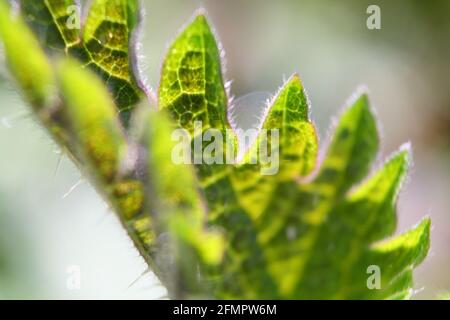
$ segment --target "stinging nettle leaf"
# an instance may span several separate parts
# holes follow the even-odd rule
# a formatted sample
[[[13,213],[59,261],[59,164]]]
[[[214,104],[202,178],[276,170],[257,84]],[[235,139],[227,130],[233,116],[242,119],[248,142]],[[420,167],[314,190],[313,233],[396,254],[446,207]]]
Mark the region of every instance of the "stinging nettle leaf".
[[[69,60],[60,63],[57,72],[62,98],[65,103],[63,116],[71,133],[71,141],[76,147],[87,169],[92,181],[99,191],[116,211],[122,223],[142,256],[150,266],[155,266],[152,255],[155,235],[150,215],[146,210],[143,183],[133,175],[123,170],[123,165],[130,147],[116,113],[114,104],[107,89],[102,83],[91,71],[82,69],[77,62]]]
[[[360,286],[347,287],[345,291],[341,289],[341,294],[337,298],[345,298],[354,299],[356,296],[359,299],[405,299],[410,297],[413,292],[412,288],[413,282],[412,273],[413,269],[424,259],[429,248],[430,238],[430,220],[426,218],[414,228],[396,237],[373,244],[370,249],[365,251],[358,262],[364,266],[369,265],[376,265],[381,271],[381,285],[379,290],[374,290],[368,291],[367,288],[361,285],[361,281],[368,276],[358,272],[348,273],[348,277],[352,278],[353,282]]]
[[[208,129],[215,129],[223,133],[230,127],[227,121],[227,109],[228,101],[222,78],[222,67],[220,59],[220,51],[214,36],[204,14],[200,12],[193,20],[179,35],[173,42],[169,49],[163,65],[159,89],[159,109],[168,111],[177,123],[178,127],[186,129],[194,139],[194,122],[201,121],[202,125],[201,135]],[[215,203],[209,209],[213,212],[210,216],[219,216],[224,210],[224,202],[229,202],[231,207],[235,205],[234,197],[229,176],[229,167],[221,165],[201,165],[196,166],[200,183],[205,190],[205,196]]]
[[[134,106],[142,98],[143,94],[137,68],[137,62],[134,33],[140,22],[140,7],[137,0],[93,0],[89,9],[88,15],[84,26],[83,39],[84,45],[89,58],[85,62],[101,75],[108,85],[121,112]]]
[[[168,108],[170,112],[179,123],[179,126],[192,132],[194,121],[202,121],[204,128],[209,127],[224,130],[229,126],[226,117],[228,102],[226,91],[223,84],[222,67],[220,60],[220,51],[213,33],[204,15],[199,13],[194,19],[177,37],[170,48],[164,61],[159,88],[159,109]]]
[[[363,93],[355,97],[342,115],[317,175],[309,182],[298,182],[298,178],[310,174],[315,167],[318,147],[315,129],[309,117],[309,103],[298,76],[294,75],[286,83],[268,107],[261,129],[280,131],[280,143],[269,149],[279,149],[279,173],[272,176],[260,176],[261,165],[240,163],[236,166],[217,166],[197,165],[197,174],[208,204],[210,223],[222,227],[230,239],[223,264],[219,270],[212,270],[210,277],[222,277],[229,280],[218,284],[214,292],[218,298],[356,298],[404,298],[412,285],[411,268],[420,261],[420,255],[410,257],[402,266],[388,271],[392,279],[383,283],[383,290],[374,292],[367,287],[367,268],[378,260],[369,261],[366,257],[377,257],[374,242],[392,234],[395,228],[395,200],[407,170],[409,152],[401,151],[371,178],[349,193],[350,189],[367,175],[377,152],[379,143],[375,119],[370,109],[367,93]],[[192,126],[194,121],[207,119],[211,112],[204,97],[218,95],[215,86],[206,86],[207,80],[215,77],[216,87],[225,92],[220,75],[220,58],[217,50],[211,55],[199,55],[206,52],[198,36],[208,29],[207,36],[212,38],[203,16],[199,16],[183,31],[170,48],[163,67],[159,100],[160,108],[168,108],[180,127],[187,129],[193,134]],[[411,234],[407,233],[398,241],[402,242],[416,234],[421,235],[412,247],[416,253],[425,254],[428,247],[427,228],[419,228]],[[227,128],[228,124],[224,119],[217,124],[206,123],[206,128]],[[264,138],[262,133],[244,159],[257,149]],[[214,68],[205,67],[209,56],[215,57]],[[224,109],[226,105],[225,95],[222,95]],[[220,114],[226,113],[221,107]]]
[[[80,68],[78,63],[70,62],[64,62],[58,69],[58,78],[60,85],[62,95],[66,105],[67,119],[70,119],[70,124],[75,139],[86,161],[94,167],[93,173],[97,174],[99,179],[108,184],[114,181],[120,166],[120,159],[123,155],[125,151],[126,145],[125,137],[120,124],[117,119],[114,105],[110,98],[109,94],[105,89],[102,83],[88,72]]]
[[[408,275],[401,276],[407,267],[411,268],[419,262],[428,249],[429,240],[427,228],[420,228],[415,231],[414,236],[418,240],[411,245],[410,259],[398,268],[382,263],[372,248],[374,242],[392,234],[395,227],[394,203],[409,163],[409,152],[403,150],[393,157],[374,176],[347,196],[347,192],[351,184],[358,182],[367,172],[371,161],[376,152],[377,138],[375,122],[368,103],[367,95],[363,94],[344,112],[336,129],[326,157],[317,177],[311,183],[299,184],[295,192],[295,184],[289,183],[282,184],[275,192],[274,200],[283,197],[283,201],[273,201],[259,220],[259,239],[265,248],[267,262],[272,275],[279,283],[282,296],[315,299],[369,299],[390,297],[406,288],[411,289],[412,281],[407,282]],[[366,269],[373,264],[380,267],[383,280],[402,276],[402,286],[383,282],[382,290],[370,290],[366,283],[368,276]],[[410,238],[408,232],[403,238],[406,243]],[[355,154],[355,146],[359,146],[359,155]],[[289,274],[285,270],[298,270]],[[323,173],[331,168],[333,173]]]
[[[36,109],[41,110],[47,103],[50,96],[52,96],[55,85],[52,68],[46,57],[35,38],[19,16],[14,17],[10,7],[2,0],[0,3],[0,38],[4,44],[7,61],[12,74],[24,92],[27,98]]]
[[[217,164],[175,165],[171,158],[174,143],[170,139],[173,128],[186,128],[191,138],[210,129],[223,134],[233,120],[233,110],[228,110],[228,96],[223,82],[221,52],[211,28],[202,12],[178,35],[168,51],[162,70],[159,92],[159,112],[145,109],[133,119],[145,127],[142,140],[138,141],[126,131],[117,114],[118,107],[122,117],[141,99],[143,93],[135,66],[134,37],[140,21],[138,0],[93,0],[81,30],[73,31],[66,22],[71,16],[67,9],[76,3],[68,0],[20,1],[26,19],[50,54],[68,53],[96,72],[102,79],[73,60],[64,60],[57,65],[55,71],[32,33],[20,18],[14,16],[8,6],[0,0],[0,35],[11,71],[42,122],[71,154],[115,211],[143,258],[167,288],[170,296],[181,298],[256,299],[267,298],[300,299],[406,299],[413,293],[413,269],[426,257],[430,242],[430,220],[426,218],[409,231],[393,236],[396,226],[396,201],[409,167],[411,155],[408,147],[403,147],[366,179],[379,146],[376,122],[366,92],[357,94],[340,118],[322,163],[316,169],[318,144],[315,128],[310,118],[309,102],[299,76],[293,75],[268,105],[253,146],[238,150],[243,156],[237,164]],[[278,167],[274,175],[260,175],[268,168],[268,163],[244,163],[265,145],[279,157],[275,162]],[[379,289],[370,288],[369,280],[374,270],[379,273]],[[203,121],[201,132],[194,131],[194,121]],[[241,137],[235,132],[232,138],[235,147]],[[271,130],[279,132],[279,140],[269,139],[275,135]],[[173,124],[165,115],[166,110],[173,117]],[[22,51],[30,52],[26,59]],[[58,89],[60,99],[54,99]],[[226,154],[228,149],[215,152]]]
[[[309,117],[309,102],[299,77],[295,74],[289,79],[285,85],[274,99],[270,107],[267,117],[264,122],[262,129],[268,130],[277,128],[280,132],[280,142],[278,147],[280,154],[280,172],[279,177],[283,179],[287,179],[299,176],[307,176],[315,168],[318,144],[317,137],[314,126]],[[270,138],[268,142],[270,146]]]
[[[277,153],[279,158],[278,163],[279,168],[277,174],[272,176],[261,175],[261,165],[244,164],[237,167],[232,176],[234,186],[238,193],[241,204],[255,217],[259,216],[273,195],[273,191],[279,182],[305,176],[311,173],[315,166],[318,148],[317,136],[314,126],[309,118],[309,103],[299,77],[295,74],[286,82],[279,92],[268,105],[265,118],[262,123],[261,129],[269,133],[274,129],[279,130],[279,142],[272,142],[271,135],[260,135],[247,153],[247,157],[257,154],[260,144],[267,145],[267,149]]]
[[[76,19],[80,20],[81,7],[78,1],[70,0],[43,0],[37,1],[19,0],[15,0],[19,5],[27,22],[39,38],[49,52],[56,51],[62,53],[66,52],[71,48],[79,44],[80,42],[79,26],[76,25],[75,21],[71,21],[72,17]]]
[[[175,253],[163,252],[159,254],[168,256],[174,254],[177,260],[177,268],[171,272],[165,272],[165,282],[169,284],[168,289],[172,295],[180,298],[184,296],[185,289],[191,294],[204,294],[204,284],[200,283],[196,274],[192,272],[192,267],[200,262],[206,265],[217,265],[221,260],[223,254],[224,240],[221,234],[215,230],[206,230],[206,213],[201,202],[202,197],[198,190],[196,178],[192,167],[187,165],[176,165],[171,160],[172,150],[175,144],[170,138],[173,126],[164,112],[148,112],[148,119],[146,128],[147,162],[148,169],[147,194],[152,198],[149,202],[149,210],[162,224],[160,232],[169,229]],[[159,267],[164,270],[174,269],[170,263]],[[172,280],[177,277],[177,284]]]
[[[353,208],[351,219],[363,226],[366,231],[364,235],[366,241],[376,241],[392,234],[396,227],[396,221],[395,204],[399,191],[407,173],[411,156],[409,148],[398,152],[377,171],[370,179],[365,182],[349,195],[348,200],[348,205]]]
[[[0,40],[4,45],[5,53],[7,60],[9,69],[12,75],[21,89],[26,99],[31,105],[35,111],[38,118],[48,129],[51,135],[59,144],[63,148],[71,151],[73,156],[77,158],[74,149],[68,142],[68,134],[66,129],[63,124],[55,119],[58,117],[58,112],[55,108],[55,98],[57,95],[57,82],[54,76],[53,68],[32,32],[27,27],[25,23],[20,16],[16,16],[8,5],[2,0],[0,0]]]
[[[230,127],[227,118],[227,109],[228,101],[226,91],[223,83],[222,68],[220,53],[217,43],[204,15],[199,13],[193,20],[180,34],[171,45],[163,65],[159,90],[159,108],[168,110],[179,127],[188,130],[192,138],[194,133],[193,127],[194,121],[202,121],[203,127],[202,134],[207,129],[211,128],[223,132]],[[217,268],[208,268],[209,272],[205,277],[215,279],[226,277],[227,281],[217,283],[217,287],[212,288],[214,296],[231,298],[237,296],[258,297],[258,293],[265,292],[268,298],[274,288],[265,270],[251,271],[253,263],[259,263],[262,258],[262,252],[256,241],[256,235],[249,216],[240,205],[231,180],[231,166],[218,164],[201,164],[196,166],[196,170],[199,183],[203,190],[208,207],[208,217],[211,225],[219,227],[226,231],[225,263]],[[237,283],[254,283],[253,287],[246,286],[247,293]],[[242,260],[254,261],[245,266],[237,262]]]
[[[375,119],[370,109],[367,93],[363,93],[352,100],[349,107],[342,116],[333,136],[325,158],[321,166],[320,172],[316,181],[328,185],[332,185],[334,190],[330,190],[330,192],[346,192],[351,185],[360,181],[366,175],[377,152],[379,142]]]
[[[21,9],[28,23],[38,36],[44,46],[49,49],[49,53],[65,53],[77,58],[86,66],[88,66],[98,74],[104,80],[111,92],[118,108],[125,123],[127,123],[130,115],[128,110],[134,107],[147,94],[147,90],[142,80],[137,64],[137,35],[141,18],[139,0],[91,0],[86,20],[81,22],[81,6],[78,2],[71,0],[55,0],[35,1],[19,0]],[[78,25],[72,20],[79,21]]]

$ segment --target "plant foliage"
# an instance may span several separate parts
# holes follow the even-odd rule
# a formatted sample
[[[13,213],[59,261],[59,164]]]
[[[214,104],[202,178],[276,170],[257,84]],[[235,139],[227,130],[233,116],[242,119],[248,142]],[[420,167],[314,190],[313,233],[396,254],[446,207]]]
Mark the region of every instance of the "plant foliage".
[[[358,92],[341,115],[322,162],[318,162],[318,141],[315,128],[310,118],[310,105],[299,76],[294,74],[267,105],[260,129],[279,129],[279,142],[275,146],[270,137],[259,134],[251,147],[243,150],[223,74],[221,50],[203,12],[199,12],[172,43],[164,60],[157,100],[148,99],[137,68],[135,39],[141,18],[138,0],[93,0],[79,29],[68,28],[67,21],[73,18],[67,9],[78,4],[70,0],[17,1],[21,14],[14,12],[4,0],[0,0],[0,36],[11,73],[38,118],[54,139],[71,157],[114,210],[144,259],[166,287],[171,297],[314,299],[399,299],[412,295],[412,271],[426,256],[429,245],[430,220],[426,218],[414,228],[400,235],[393,236],[396,226],[395,204],[410,163],[410,147],[403,147],[369,176],[379,145],[376,122],[366,92]],[[176,165],[170,160],[174,144],[170,134],[174,128],[185,128],[192,139],[208,130],[224,133],[233,129],[232,143],[242,155],[235,164],[216,164]],[[247,160],[263,143],[268,143],[271,152],[278,152],[279,169],[276,175],[261,175],[262,170],[267,170],[267,164],[249,164]],[[368,287],[368,269],[376,265],[381,272],[381,287],[374,290]],[[202,121],[200,131],[195,130],[195,121]],[[225,147],[219,151],[225,156],[229,151]]]

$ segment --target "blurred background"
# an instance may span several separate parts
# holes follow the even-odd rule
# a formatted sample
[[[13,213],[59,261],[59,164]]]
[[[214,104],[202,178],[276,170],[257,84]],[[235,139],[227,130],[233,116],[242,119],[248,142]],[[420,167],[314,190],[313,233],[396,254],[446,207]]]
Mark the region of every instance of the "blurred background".
[[[312,116],[318,128],[322,148],[326,142],[330,125],[347,99],[360,84],[367,85],[381,125],[382,146],[379,162],[405,142],[413,143],[414,164],[398,205],[398,233],[416,224],[425,215],[432,217],[432,244],[429,256],[415,272],[417,299],[436,298],[441,292],[450,291],[450,63],[450,0],[351,1],[251,0],[163,0],[145,0],[146,18],[142,36],[142,67],[150,85],[157,88],[162,59],[170,41],[198,7],[205,6],[226,52],[227,79],[232,81],[232,91],[236,98],[252,92],[275,92],[294,71],[300,74],[312,104]],[[114,216],[87,182],[80,181],[80,174],[67,158],[62,158],[57,148],[30,115],[28,109],[10,82],[0,52],[0,298],[27,298],[74,299],[83,298],[152,299],[164,297],[165,292],[152,274],[141,275],[147,268]],[[369,30],[366,25],[367,6],[377,4],[381,10],[381,30]]]

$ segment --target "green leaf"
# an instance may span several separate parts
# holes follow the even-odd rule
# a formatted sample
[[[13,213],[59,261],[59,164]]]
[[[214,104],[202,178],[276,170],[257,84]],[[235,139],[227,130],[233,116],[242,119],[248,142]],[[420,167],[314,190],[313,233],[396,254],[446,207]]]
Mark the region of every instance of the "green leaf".
[[[175,144],[170,138],[174,127],[166,116],[165,112],[149,112],[146,124],[146,142],[148,153],[148,169],[147,193],[151,199],[149,203],[150,210],[162,224],[160,232],[169,229],[175,252],[173,253],[177,260],[175,274],[167,273],[165,282],[169,284],[168,288],[171,295],[180,298],[184,296],[184,290],[191,294],[204,294],[205,289],[196,276],[192,271],[193,266],[210,265],[216,265],[222,260],[224,240],[218,231],[206,229],[206,213],[202,204],[202,197],[199,193],[194,171],[192,167],[184,164],[173,164],[171,157]],[[162,269],[168,270],[174,266],[170,265],[161,266]],[[169,256],[170,252],[163,252],[159,254]]]
[[[4,44],[9,67],[26,97],[32,103],[38,117],[62,148],[69,151],[68,154],[80,168],[86,171],[90,180],[115,210],[128,233],[146,262],[157,271],[152,255],[155,235],[151,219],[146,207],[142,181],[136,179],[134,171],[129,172],[125,163],[130,151],[123,128],[117,116],[117,109],[107,89],[99,78],[83,69],[81,65],[72,61],[61,63],[55,71],[35,37],[20,17],[15,17],[4,1],[0,0],[0,39]],[[39,3],[55,10],[62,2],[49,1]],[[56,99],[59,90],[60,99]],[[32,5],[31,1],[26,3]]]
[[[357,223],[361,228],[365,227],[364,241],[376,241],[390,235],[395,231],[396,223],[395,202],[401,186],[406,176],[411,157],[409,147],[405,146],[402,150],[395,155],[377,172],[370,179],[365,182],[350,194],[346,204],[353,213],[351,219]]]
[[[84,62],[93,68],[96,72],[100,74],[109,87],[120,110],[122,112],[134,106],[142,98],[143,94],[139,77],[140,76],[137,70],[136,41],[134,33],[139,24],[140,17],[138,0],[93,0],[84,27],[83,40],[88,57]]]
[[[295,74],[289,79],[285,85],[274,99],[270,108],[268,115],[265,120],[262,129],[269,130],[274,128],[280,130],[280,140],[279,147],[281,171],[277,178],[286,179],[290,179],[300,176],[307,176],[314,168],[316,163],[317,149],[317,138],[314,126],[311,122],[309,116],[309,102],[299,77]],[[269,147],[271,142],[269,138]]]
[[[82,159],[84,166],[92,182],[115,210],[140,253],[149,265],[157,269],[152,255],[155,236],[151,217],[147,210],[144,195],[144,188],[142,180],[136,179],[134,171],[129,172],[127,165],[127,159],[131,148],[127,140],[122,126],[116,114],[114,103],[102,82],[91,71],[82,69],[76,61],[67,60],[59,64],[57,71],[57,75],[61,93],[65,106],[62,116],[70,130],[71,138],[70,143],[75,146]]]
[[[55,98],[57,95],[57,82],[54,76],[52,67],[44,52],[33,34],[28,28],[20,16],[14,15],[9,6],[2,0],[0,0],[0,40],[4,45],[5,53],[9,69],[28,102],[31,104],[38,118],[48,129],[51,135],[62,148],[70,151],[75,159],[77,157],[73,147],[68,143],[68,133],[64,125],[59,119],[60,109]]]
[[[178,122],[179,126],[193,132],[194,121],[202,121],[204,128],[215,128],[219,130],[223,130],[228,127],[226,116],[228,101],[223,82],[220,54],[217,43],[204,15],[199,13],[194,19],[180,34],[172,44],[167,54],[163,65],[159,91],[159,109],[167,108]]]
[[[366,180],[379,146],[376,122],[366,93],[358,94],[345,110],[338,123],[322,163],[316,169],[318,145],[315,128],[309,116],[309,104],[303,86],[297,74],[290,78],[268,106],[260,128],[271,132],[267,137],[260,131],[253,146],[246,151],[238,144],[239,163],[176,165],[171,158],[174,144],[170,139],[173,128],[185,128],[192,139],[211,131],[222,134],[232,127],[228,122],[228,99],[222,76],[221,51],[204,15],[200,12],[171,45],[163,66],[159,91],[159,112],[144,111],[134,117],[137,123],[144,123],[144,141],[137,141],[131,132],[126,131],[117,114],[134,106],[143,94],[135,70],[132,44],[139,20],[139,7],[136,0],[93,0],[82,33],[72,31],[65,22],[69,12],[63,8],[73,2],[50,0],[33,3],[22,1],[22,10],[51,55],[63,51],[77,57],[91,72],[73,60],[63,60],[54,70],[33,35],[21,19],[13,16],[9,7],[0,0],[0,34],[12,73],[43,123],[64,147],[70,150],[76,162],[115,211],[142,256],[167,288],[171,297],[321,299],[403,299],[411,296],[413,285],[413,270],[425,257],[429,249],[430,221],[426,218],[417,227],[393,237],[396,226],[395,204],[410,163],[410,150],[405,146]],[[270,167],[268,163],[245,164],[267,143],[277,169],[273,175],[263,175]],[[379,271],[376,289],[369,287],[372,270]],[[215,154],[228,157],[230,151],[223,146]],[[234,147],[241,137],[235,132],[230,140]],[[174,124],[162,113],[167,111],[173,117]],[[195,129],[195,121],[203,121],[200,130]],[[26,58],[19,53],[26,50],[30,55]]]
[[[365,175],[376,152],[378,142],[374,118],[369,107],[367,95],[363,94],[356,98],[343,115],[335,131],[326,157],[316,178],[310,183],[303,184],[289,183],[282,184],[275,192],[274,199],[259,221],[259,238],[265,249],[269,269],[280,285],[280,292],[283,297],[318,298],[386,298],[393,294],[384,287],[380,290],[368,290],[366,283],[368,277],[366,270],[371,264],[380,266],[383,280],[389,271],[379,262],[367,261],[366,256],[372,254],[371,243],[393,233],[395,226],[394,203],[408,166],[408,151],[402,151],[391,159],[382,169],[353,193],[347,194],[348,189]],[[427,250],[428,239],[425,230],[420,229],[422,237],[420,242],[414,244],[413,249],[424,254]],[[392,268],[392,274],[398,275],[402,273],[405,267]],[[422,258],[418,256],[410,263],[411,267]],[[295,270],[298,272],[286,272],[286,270]],[[408,289],[413,284],[408,282]]]
[[[258,217],[268,204],[278,183],[300,177],[308,176],[315,167],[318,148],[317,137],[314,126],[309,118],[309,102],[299,77],[295,73],[286,83],[270,104],[267,115],[262,124],[262,130],[266,130],[267,134],[260,134],[255,142],[243,160],[244,164],[238,166],[232,175],[233,185],[239,196],[239,201],[254,218]],[[265,166],[260,162],[256,165],[246,163],[251,157],[258,154],[261,145],[266,145],[268,150],[272,150],[271,154],[275,154],[279,157],[276,163],[269,166],[279,166],[277,175],[262,175],[261,171]],[[278,143],[272,142],[272,129],[278,130]]]
[[[251,165],[241,162],[236,165],[202,164],[196,166],[197,175],[208,205],[209,224],[220,226],[225,231],[228,241],[224,259],[219,268],[211,268],[205,277],[214,279],[213,292],[216,298],[317,298],[321,299],[364,298],[407,298],[412,286],[412,269],[425,257],[429,244],[429,221],[425,220],[419,227],[381,245],[376,242],[392,235],[395,229],[395,201],[408,167],[409,151],[402,150],[385,164],[376,174],[351,192],[349,190],[368,174],[379,145],[375,119],[370,109],[367,94],[359,94],[351,102],[338,123],[323,161],[315,177],[310,178],[311,182],[299,182],[299,178],[309,175],[315,167],[318,146],[315,129],[310,120],[308,100],[298,76],[294,75],[284,86],[271,104],[261,127],[266,130],[279,129],[279,145],[265,138],[261,132],[256,142],[245,156],[244,160],[267,141],[271,150],[279,152],[279,172],[271,176],[260,175],[265,164]],[[219,50],[203,15],[199,15],[180,34],[169,49],[162,72],[159,102],[161,108],[167,108],[180,127],[187,129],[193,138],[200,133],[194,130],[194,121],[206,121],[201,134],[210,127],[219,130],[230,127],[225,118],[227,101],[222,80]],[[371,290],[367,284],[369,276],[367,269],[375,264],[381,268],[381,290]]]
[[[125,151],[126,145],[125,137],[120,124],[117,118],[114,105],[108,93],[101,82],[89,73],[80,68],[79,64],[69,62],[65,62],[59,67],[58,74],[58,78],[62,94],[66,105],[67,119],[70,119],[73,135],[85,159],[93,168],[93,172],[103,183],[108,184],[114,181],[116,173],[119,171],[120,159],[123,155]]]
[[[82,29],[77,27],[74,21],[81,20],[81,8],[72,0],[56,0],[34,1],[20,0],[21,9],[29,25],[41,39],[41,43],[53,53],[67,53],[76,58],[96,72],[106,83],[126,124],[130,115],[128,110],[134,107],[146,94],[146,89],[140,78],[140,74],[137,67],[136,43],[137,33],[140,21],[140,8],[137,0],[92,0],[87,17]],[[73,9],[79,7],[78,11]]]
[[[8,64],[12,74],[30,102],[38,111],[45,107],[54,93],[55,83],[51,66],[34,36],[23,22],[20,16],[13,16],[9,6],[2,0],[0,3],[0,39],[3,43]]]
[[[367,173],[376,154],[379,142],[378,139],[375,120],[370,110],[368,98],[367,94],[363,93],[358,96],[350,103],[351,106],[343,115],[335,131],[316,182],[331,186],[329,193],[335,192],[344,193],[355,183],[359,182]]]
[[[396,298],[395,296],[402,293],[402,291],[406,294],[411,294],[412,288],[412,276],[408,277],[410,281],[399,281],[399,278],[405,273],[412,273],[412,269],[422,262],[428,252],[430,237],[430,220],[426,217],[422,222],[413,229],[403,234],[388,240],[373,244],[370,249],[362,256],[361,262],[379,266],[382,273],[382,279],[381,290],[366,295],[364,298]],[[348,290],[346,297],[352,298],[358,291],[353,287]]]
[[[79,29],[69,27],[69,22],[75,24],[76,21],[71,20],[80,18],[79,14],[82,10],[75,0],[44,0],[38,1],[18,0],[20,7],[27,22],[37,35],[41,41],[50,52],[55,51],[63,53],[76,46],[81,42]]]
[[[200,12],[187,27],[183,30],[170,47],[167,54],[163,65],[159,90],[159,109],[168,111],[177,123],[179,127],[187,130],[193,138],[203,133],[208,129],[218,130],[221,134],[225,133],[225,129],[230,128],[226,118],[228,100],[223,82],[220,58],[220,51],[214,36],[204,14]],[[238,204],[232,188],[229,173],[230,168],[222,165],[198,165],[197,170],[201,185],[205,191],[205,195],[210,203],[211,216],[219,217],[224,211],[224,203],[228,202],[230,208]],[[194,129],[195,121],[201,121],[201,126],[197,133]],[[225,154],[224,150],[218,150],[222,152]]]

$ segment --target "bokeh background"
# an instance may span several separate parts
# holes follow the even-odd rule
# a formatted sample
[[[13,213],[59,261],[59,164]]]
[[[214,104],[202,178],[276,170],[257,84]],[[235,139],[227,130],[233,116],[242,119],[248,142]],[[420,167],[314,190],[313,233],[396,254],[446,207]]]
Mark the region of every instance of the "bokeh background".
[[[225,49],[227,60],[226,78],[233,81],[232,92],[237,97],[253,92],[276,92],[282,81],[296,71],[300,74],[312,103],[312,116],[318,127],[322,146],[326,143],[330,125],[347,99],[359,84],[367,85],[382,128],[382,146],[379,162],[405,142],[411,141],[414,152],[414,164],[398,205],[398,232],[406,230],[428,214],[432,219],[432,245],[428,258],[416,271],[416,299],[436,298],[439,293],[450,290],[450,21],[450,0],[423,1],[419,0],[374,1],[226,0],[197,1],[193,0],[145,0],[146,20],[142,36],[142,66],[149,83],[153,88],[157,86],[162,59],[170,41],[198,7],[205,7]],[[140,275],[147,269],[116,219],[88,184],[80,180],[80,174],[67,158],[61,158],[57,148],[30,115],[20,96],[10,83],[2,60],[0,70],[0,298],[36,298],[67,299],[90,298],[151,299],[163,297],[165,292],[152,274]],[[370,30],[366,27],[367,7],[375,3],[381,7],[381,30]],[[67,283],[74,279],[73,267],[80,272],[80,288],[73,288]],[[76,183],[77,188],[68,193]]]

